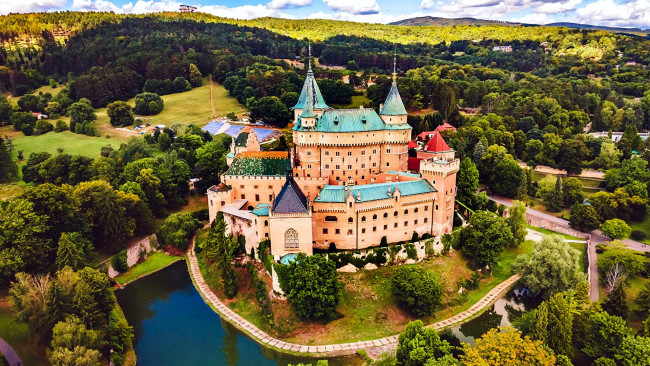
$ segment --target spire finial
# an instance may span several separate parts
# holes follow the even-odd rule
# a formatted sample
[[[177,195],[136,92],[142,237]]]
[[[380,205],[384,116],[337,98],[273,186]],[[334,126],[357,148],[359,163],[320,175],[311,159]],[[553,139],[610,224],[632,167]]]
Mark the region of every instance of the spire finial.
[[[393,83],[396,83],[396,79],[397,75],[396,70],[396,46],[395,44],[394,55],[394,67],[392,76],[393,78]]]
[[[311,71],[312,71],[311,58],[312,57],[311,52],[311,43],[309,40],[308,47],[308,60],[309,66],[308,70]]]

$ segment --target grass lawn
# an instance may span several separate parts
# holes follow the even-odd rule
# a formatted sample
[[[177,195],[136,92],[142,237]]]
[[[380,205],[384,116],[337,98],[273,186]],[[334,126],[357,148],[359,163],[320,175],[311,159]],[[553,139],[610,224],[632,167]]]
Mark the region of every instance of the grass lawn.
[[[49,93],[54,97],[59,94],[59,92],[65,89],[65,86],[59,85],[55,88],[50,87],[49,85],[45,85],[40,87],[30,94],[38,95],[40,93]],[[20,98],[20,97],[16,96],[12,96],[8,98],[11,102],[17,103]]]
[[[633,231],[634,230],[639,230],[645,232],[647,236],[646,239],[641,240],[639,241],[643,242],[647,244],[650,244],[650,215],[646,214],[642,221],[628,221],[627,223]]]
[[[94,137],[72,133],[68,131],[58,133],[52,132],[37,136],[20,136],[13,139],[14,154],[22,150],[25,161],[32,152],[47,152],[53,155],[57,155],[57,149],[62,148],[64,153],[75,155],[83,155],[92,158],[100,157],[101,148],[110,144],[114,149],[118,149],[121,142],[115,140],[102,137]]]
[[[526,225],[528,226],[528,228],[546,235],[558,235],[564,238],[564,239],[573,240],[585,240],[585,239],[578,237],[560,233],[550,230],[543,228],[537,227],[530,225]]]
[[[358,108],[362,105],[366,108],[371,108],[371,105],[372,101],[364,95],[354,95],[350,104],[346,105],[340,105],[334,104],[333,103],[332,108],[342,109],[340,108]]]
[[[398,266],[383,266],[375,270],[339,274],[339,278],[344,286],[343,296],[337,309],[341,317],[328,323],[303,321],[296,318],[288,302],[276,299],[272,300],[276,326],[272,328],[265,322],[252,289],[248,285],[250,279],[247,271],[242,268],[235,268],[238,293],[235,299],[224,301],[229,307],[254,324],[274,336],[290,342],[315,345],[320,344],[369,340],[396,334],[403,331],[407,323],[417,318],[399,308],[391,290],[391,279]],[[422,318],[426,325],[452,316],[469,308],[495,286],[510,276],[510,264],[521,254],[530,253],[533,249],[533,242],[527,241],[521,247],[507,250],[493,270],[492,276],[482,277],[479,289],[469,291],[466,298],[458,295],[458,283],[463,279],[469,279],[473,272],[467,266],[467,260],[457,252],[451,252],[448,256],[431,258],[413,265],[438,274],[443,286],[442,304],[434,315]],[[223,299],[221,282],[213,266],[207,266],[199,254],[199,261],[203,275],[210,287]],[[197,235],[197,243],[201,243],[208,231],[204,230]],[[271,288],[270,278],[264,276],[267,281],[267,287]]]
[[[128,342],[130,343],[125,346],[126,350],[124,360],[124,366],[135,366],[137,357],[136,356],[135,351],[134,351],[132,342]],[[120,318],[126,320],[123,311],[118,303],[116,301],[115,306],[115,310]]]
[[[45,366],[50,365],[46,357],[45,347],[39,344],[31,334],[28,325],[16,319],[16,315],[11,309],[11,305],[6,296],[6,291],[0,299],[0,336],[11,345],[21,359],[24,365]]]
[[[162,252],[155,252],[150,254],[145,261],[132,267],[126,272],[115,277],[115,281],[123,285],[125,285],[149,274],[153,273],[163,268],[164,268],[177,261],[184,258],[181,256],[171,256]]]

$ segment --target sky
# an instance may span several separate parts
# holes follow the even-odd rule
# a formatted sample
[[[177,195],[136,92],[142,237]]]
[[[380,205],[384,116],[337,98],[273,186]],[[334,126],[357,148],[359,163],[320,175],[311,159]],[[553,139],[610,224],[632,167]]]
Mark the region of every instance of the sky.
[[[619,27],[634,27],[650,29],[650,0],[147,0],[0,0],[0,15],[12,12],[33,12],[67,10],[92,11],[113,11],[117,13],[142,13],[178,10],[180,4],[196,6],[199,11],[230,18],[245,19],[269,16],[295,19],[312,18],[344,20],[375,23],[388,23],[403,19],[421,16],[434,16],[452,18],[467,17],[541,24],[556,22],[570,22]]]

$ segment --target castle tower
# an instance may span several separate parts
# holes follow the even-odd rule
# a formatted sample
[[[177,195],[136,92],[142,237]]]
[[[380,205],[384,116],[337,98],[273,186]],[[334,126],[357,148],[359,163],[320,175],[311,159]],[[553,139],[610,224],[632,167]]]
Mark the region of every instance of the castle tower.
[[[436,190],[432,230],[434,235],[441,235],[452,231],[453,227],[453,220],[456,192],[456,176],[459,169],[460,160],[455,157],[455,151],[449,147],[437,130],[423,149],[418,151],[418,158],[422,159],[420,162],[420,172],[423,178],[430,182]]]
[[[294,112],[294,123],[296,123],[304,110],[307,106],[307,101],[311,99],[312,112],[319,116],[322,114],[323,110],[331,108],[325,103],[323,96],[320,91],[314,76],[311,65],[311,46],[309,46],[309,65],[307,75],[297,103],[293,108]]]
[[[396,55],[394,61],[394,70],[392,76],[392,86],[379,114],[383,121],[387,124],[403,124],[407,123],[407,113],[397,87],[396,81],[397,77],[396,68]]]
[[[301,113],[299,117],[301,126],[308,128],[315,128],[316,118],[317,116],[313,108],[313,88],[308,88],[307,92],[307,96],[304,108]]]

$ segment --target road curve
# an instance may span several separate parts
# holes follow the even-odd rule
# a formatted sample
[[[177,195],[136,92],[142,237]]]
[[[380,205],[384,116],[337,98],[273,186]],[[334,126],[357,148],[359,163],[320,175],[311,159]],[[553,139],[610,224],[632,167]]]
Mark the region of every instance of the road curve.
[[[12,347],[7,343],[4,339],[0,338],[0,352],[6,359],[7,360],[9,365],[12,366],[22,365],[22,364],[19,357]]]

